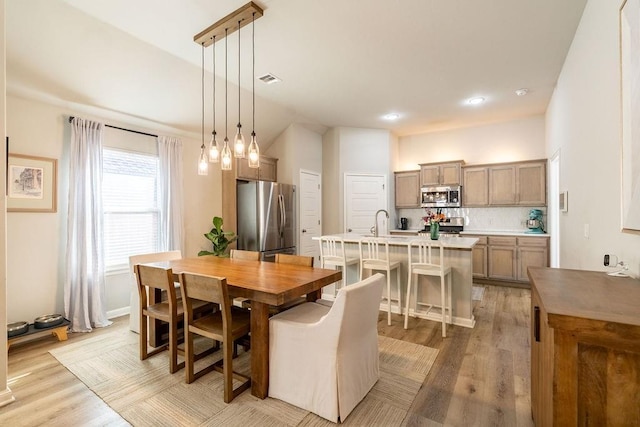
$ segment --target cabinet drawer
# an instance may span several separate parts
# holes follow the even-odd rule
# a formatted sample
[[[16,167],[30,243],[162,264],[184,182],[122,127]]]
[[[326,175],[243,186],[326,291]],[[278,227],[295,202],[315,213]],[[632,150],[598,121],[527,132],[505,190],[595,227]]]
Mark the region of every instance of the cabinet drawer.
[[[517,241],[516,237],[499,237],[489,236],[488,239],[488,244],[490,245],[501,246],[516,246],[516,241]]]
[[[545,237],[519,237],[518,239],[517,237],[518,244],[519,246],[540,247],[547,247],[548,243],[548,239]]]
[[[486,245],[487,243],[487,236],[473,235],[464,235],[464,237],[474,238],[478,238],[478,242],[476,245],[476,246],[481,245]]]

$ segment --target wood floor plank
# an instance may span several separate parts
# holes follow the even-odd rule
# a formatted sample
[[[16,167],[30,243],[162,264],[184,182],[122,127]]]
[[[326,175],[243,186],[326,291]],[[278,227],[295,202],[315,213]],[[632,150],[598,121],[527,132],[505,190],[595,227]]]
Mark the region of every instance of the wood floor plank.
[[[482,301],[474,301],[475,329],[453,326],[447,327],[447,338],[441,338],[441,323],[422,319],[410,318],[408,331],[403,328],[403,316],[392,315],[392,326],[387,325],[386,312],[380,312],[378,329],[381,335],[439,349],[439,354],[434,365],[410,407],[409,413],[399,426],[483,426],[488,425],[531,426],[530,373],[530,291],[525,289],[486,285]],[[51,349],[99,335],[106,330],[117,328],[127,329],[129,321],[127,315],[114,320],[114,324],[108,328],[95,330],[90,334],[70,334],[68,342],[58,342],[54,336],[10,347],[8,363],[10,386],[16,398],[15,402],[0,409],[0,425],[99,425],[116,426],[128,424],[47,352]]]

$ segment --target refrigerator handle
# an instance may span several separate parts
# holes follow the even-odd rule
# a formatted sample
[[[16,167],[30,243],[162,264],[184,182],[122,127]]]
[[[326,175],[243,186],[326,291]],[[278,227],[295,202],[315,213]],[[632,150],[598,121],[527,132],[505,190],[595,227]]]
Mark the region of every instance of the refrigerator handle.
[[[280,237],[283,237],[283,232],[286,221],[286,215],[284,203],[284,196],[281,194],[279,194],[278,197],[280,213],[280,218],[279,231]]]

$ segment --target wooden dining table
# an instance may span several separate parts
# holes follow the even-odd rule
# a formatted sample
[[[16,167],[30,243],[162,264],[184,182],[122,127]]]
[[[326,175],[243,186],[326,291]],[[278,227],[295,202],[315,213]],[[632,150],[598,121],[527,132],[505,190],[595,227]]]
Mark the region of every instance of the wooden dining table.
[[[226,278],[230,296],[246,298],[251,301],[251,365],[252,395],[262,399],[268,397],[269,375],[269,306],[279,306],[293,301],[306,294],[307,301],[314,301],[320,297],[322,288],[342,279],[342,271],[270,262],[242,260],[212,256],[205,256],[194,258],[186,258],[172,261],[151,263],[146,265],[172,269],[174,275],[187,272],[210,276]]]

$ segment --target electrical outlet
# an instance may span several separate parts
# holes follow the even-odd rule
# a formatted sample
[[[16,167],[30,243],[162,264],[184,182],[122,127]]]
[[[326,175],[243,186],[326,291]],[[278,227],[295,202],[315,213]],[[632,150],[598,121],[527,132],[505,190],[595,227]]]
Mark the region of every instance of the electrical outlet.
[[[604,257],[604,266],[609,266],[610,264],[610,256],[607,254],[605,254]]]

